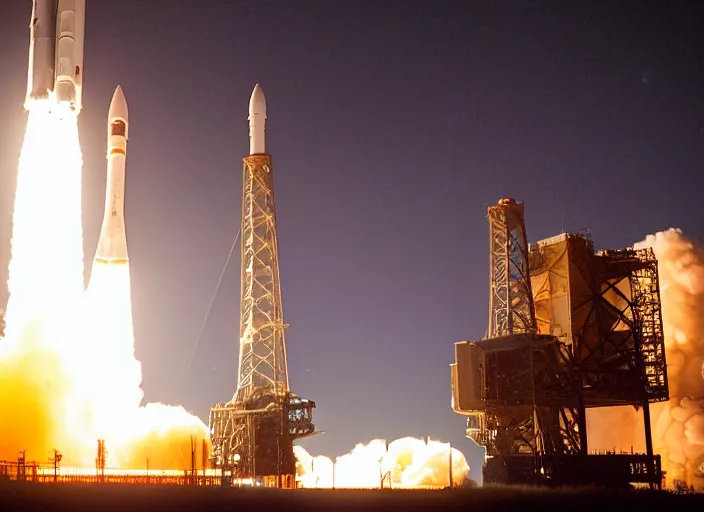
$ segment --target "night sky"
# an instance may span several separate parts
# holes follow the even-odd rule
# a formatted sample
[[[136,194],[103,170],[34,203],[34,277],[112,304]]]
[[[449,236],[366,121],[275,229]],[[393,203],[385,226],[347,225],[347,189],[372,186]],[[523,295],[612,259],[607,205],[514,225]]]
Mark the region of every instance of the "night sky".
[[[107,110],[116,84],[124,88],[131,120],[127,165],[126,216],[132,276],[136,353],[143,366],[145,399],[183,405],[206,421],[210,405],[231,398],[236,386],[239,308],[239,244],[226,273],[191,364],[189,360],[220,273],[241,221],[241,159],[248,151],[247,106],[253,85],[261,83],[268,102],[267,149],[274,161],[284,313],[292,391],[317,402],[314,420],[327,433],[301,443],[312,452],[336,457],[373,438],[428,435],[455,443],[478,469],[476,448],[463,437],[464,420],[451,412],[449,365],[454,361],[453,342],[483,337],[488,315],[488,230],[485,207],[508,195],[525,201],[528,238],[533,241],[567,231],[589,230],[598,248],[627,246],[657,231],[677,226],[696,238],[703,238],[701,189],[704,154],[704,17],[693,2],[602,1],[575,2],[289,1],[225,1],[87,0],[84,106],[79,122],[84,159],[84,230],[87,267],[93,256],[103,214]],[[3,90],[0,101],[0,278],[6,282],[17,162],[27,117],[23,110],[31,1],[5,1],[2,8]]]

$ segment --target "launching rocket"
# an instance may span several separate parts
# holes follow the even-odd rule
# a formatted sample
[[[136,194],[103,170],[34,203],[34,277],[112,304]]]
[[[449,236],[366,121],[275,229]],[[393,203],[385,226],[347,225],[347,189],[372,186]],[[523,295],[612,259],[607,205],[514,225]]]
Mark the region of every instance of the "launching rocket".
[[[249,119],[250,151],[250,155],[265,154],[265,135],[266,113],[266,99],[263,91],[259,84],[256,84],[251,96],[249,106]]]
[[[107,132],[107,170],[106,199],[104,217],[95,258],[95,263],[108,264],[126,264],[128,260],[124,214],[124,196],[126,156],[129,122],[127,104],[122,89],[118,86],[112,98],[108,117]]]
[[[28,72],[28,83],[25,107],[30,110],[33,100],[46,99],[53,92],[58,102],[68,102],[70,110],[79,114],[82,106],[82,86],[85,21],[85,0],[33,0],[32,17],[30,25],[30,38]]]

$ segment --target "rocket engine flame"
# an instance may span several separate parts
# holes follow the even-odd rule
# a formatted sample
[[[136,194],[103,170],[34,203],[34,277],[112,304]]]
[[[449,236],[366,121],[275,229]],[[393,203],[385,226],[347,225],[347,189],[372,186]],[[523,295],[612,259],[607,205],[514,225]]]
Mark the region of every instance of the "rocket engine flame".
[[[704,249],[690,240],[677,228],[646,237],[645,241],[635,244],[635,248],[652,248],[658,261],[670,400],[664,403],[651,405],[651,419],[654,451],[662,456],[663,470],[667,471],[667,485],[671,487],[676,479],[701,491],[704,487]],[[619,408],[593,410],[588,414],[589,445],[591,449],[629,449],[633,447],[644,452],[643,415],[632,408]]]
[[[135,358],[131,304],[129,264],[107,265],[94,262],[90,286],[84,291],[81,203],[81,182],[82,160],[76,116],[69,113],[69,105],[59,104],[51,97],[46,100],[37,100],[32,103],[19,163],[13,222],[12,247],[8,285],[10,294],[5,315],[5,336],[0,341],[0,452],[0,459],[15,459],[19,451],[27,449],[27,458],[41,461],[52,448],[59,448],[63,455],[63,465],[94,467],[97,439],[105,439],[108,450],[108,466],[116,468],[188,469],[191,464],[191,450],[207,440],[207,427],[197,418],[179,407],[151,403],[142,408],[141,365]]]
[[[28,117],[27,128],[20,156],[13,218],[12,257],[9,266],[8,286],[10,294],[5,315],[5,336],[0,342],[0,418],[0,458],[14,458],[21,449],[44,454],[55,444],[65,443],[68,432],[62,412],[77,393],[74,386],[78,382],[70,376],[71,359],[76,353],[77,342],[68,330],[61,329],[72,320],[83,286],[83,262],[81,208],[81,170],[82,162],[76,117],[63,115],[52,100],[35,104]]]
[[[13,219],[12,256],[9,266],[9,278],[8,285],[10,296],[6,313],[6,342],[18,339],[18,334],[30,320],[30,315],[46,314],[55,309],[60,299],[65,300],[67,295],[76,298],[83,289],[83,262],[81,208],[81,172],[82,162],[76,118],[51,109],[51,102],[47,101],[44,108],[35,108],[29,114],[26,133],[20,157]]]
[[[423,440],[410,437],[394,440],[388,444],[388,449],[385,441],[377,439],[365,444],[360,443],[348,454],[338,457],[335,462],[324,456],[312,456],[300,446],[293,446],[298,462],[297,474],[301,485],[307,488],[378,488],[382,486],[395,488],[446,487],[450,485],[450,466],[452,470],[452,482],[454,486],[461,485],[470,471],[465,457],[460,451],[446,443],[431,440],[427,443]]]

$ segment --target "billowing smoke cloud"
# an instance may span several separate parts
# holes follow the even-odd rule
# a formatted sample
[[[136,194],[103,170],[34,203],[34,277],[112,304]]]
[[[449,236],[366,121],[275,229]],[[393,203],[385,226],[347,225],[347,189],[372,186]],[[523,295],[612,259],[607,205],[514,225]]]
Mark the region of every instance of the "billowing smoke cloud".
[[[452,468],[452,482],[454,486],[463,485],[468,474],[469,467],[463,454],[455,448],[450,448],[449,444],[431,440],[426,441],[419,439],[407,437],[388,443],[388,451],[385,440],[374,440],[367,444],[358,444],[351,452],[336,459],[334,464],[330,458],[322,456],[312,457],[306,450],[299,446],[293,447],[298,461],[298,478],[303,486],[309,488],[332,488],[334,479],[334,488],[379,488],[383,479],[384,487],[400,488],[445,487],[450,484],[450,468]]]
[[[704,249],[675,228],[646,237],[645,241],[635,244],[635,248],[652,248],[658,261],[670,400],[665,403],[651,406],[654,450],[662,456],[663,468],[667,473],[669,487],[677,479],[704,491]],[[642,414],[631,408],[620,408],[589,410],[588,416],[589,448],[601,450],[608,449],[645,451]]]

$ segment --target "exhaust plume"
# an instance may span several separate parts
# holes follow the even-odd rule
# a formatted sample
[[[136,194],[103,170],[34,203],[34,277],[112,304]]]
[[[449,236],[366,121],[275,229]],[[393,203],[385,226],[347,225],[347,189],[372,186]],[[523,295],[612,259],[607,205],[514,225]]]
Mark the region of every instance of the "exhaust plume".
[[[9,266],[8,288],[10,295],[5,314],[5,332],[0,344],[0,435],[0,459],[15,459],[19,451],[26,449],[42,457],[56,444],[65,444],[68,433],[63,411],[72,405],[69,397],[80,396],[70,375],[71,356],[76,354],[77,339],[62,327],[71,321],[83,287],[83,262],[80,188],[82,159],[79,143],[76,117],[64,115],[55,104],[46,101],[37,104],[29,114],[26,132],[20,157],[13,217],[12,256]]]

